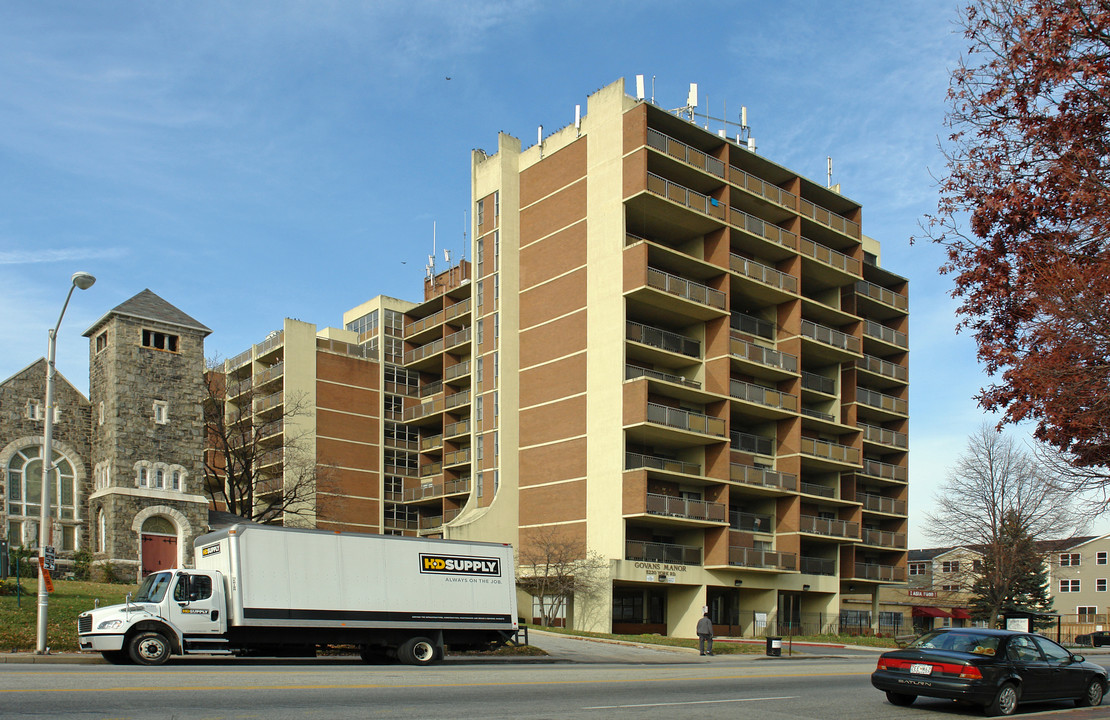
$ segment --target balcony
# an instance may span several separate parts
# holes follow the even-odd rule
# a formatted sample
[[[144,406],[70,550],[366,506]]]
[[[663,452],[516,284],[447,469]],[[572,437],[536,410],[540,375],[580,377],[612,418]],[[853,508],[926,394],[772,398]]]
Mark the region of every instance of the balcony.
[[[702,214],[725,222],[725,207],[717,200],[701,193],[668,180],[658,175],[648,172],[647,177],[646,189],[653,194],[666,199]]]
[[[863,333],[865,337],[876,339],[902,349],[908,349],[908,337],[906,333],[900,332],[872,320],[867,320],[864,324]]]
[[[689,546],[674,544],[628,540],[626,543],[625,560],[672,564],[693,565],[700,566],[702,562],[702,551],[700,547]]]
[[[864,441],[891,447],[895,447],[904,450],[908,448],[908,438],[907,434],[860,422],[858,425],[862,432]]]
[[[404,363],[408,365],[430,357],[443,351],[444,347],[444,340],[441,338],[415,348],[409,351],[404,354]]]
[[[431,315],[404,325],[403,337],[408,339],[425,331],[434,328],[442,323],[464,314],[470,310],[470,300],[468,299],[450,306]]]
[[[267,354],[284,345],[284,331],[276,331],[269,336],[261,343],[257,347],[257,357],[260,359]]]
[[[753,548],[729,546],[729,565],[758,569],[771,569],[785,571],[795,571],[797,567],[797,555],[793,553],[768,550],[758,550]]]
[[[652,128],[647,128],[647,146],[660,151],[675,159],[723,179],[725,175],[725,166],[723,162],[682,142],[668,136]]]
[[[644,469],[691,475],[702,476],[701,465],[685,462],[672,459],[630,452],[625,452],[625,470],[633,470]]]
[[[626,365],[625,380],[633,380],[642,377],[646,377],[652,379],[671,383],[694,389],[701,389],[702,385],[700,382],[688,379],[680,375],[663,372],[637,366],[630,365]]]
[[[760,263],[735,254],[730,254],[729,261],[729,267],[733,272],[772,288],[793,294],[797,294],[797,278]]]
[[[903,516],[907,516],[907,501],[886,497],[871,493],[858,492],[855,499],[863,505],[864,510],[881,513]]]
[[[836,561],[822,558],[801,556],[800,558],[799,569],[802,574],[833,576],[836,574]]]
[[[437,434],[437,435],[425,437],[420,440],[420,451],[427,452],[443,448],[444,438],[443,434]]]
[[[446,368],[444,375],[444,381],[446,382],[470,375],[470,360],[464,360],[466,361],[459,362]]]
[[[861,343],[859,339],[853,336],[826,326],[818,324],[809,320],[803,320],[801,324],[801,335],[824,345],[854,355],[859,355],[861,351]],[[827,358],[836,361],[846,359],[840,354],[835,354]]]
[[[749,486],[792,492],[796,491],[797,483],[797,478],[794,474],[778,472],[773,470],[734,463],[730,463],[730,480]]]
[[[470,419],[450,423],[444,426],[443,437],[449,438],[453,437],[457,437],[468,434],[470,431]]]
[[[899,549],[903,550],[907,548],[907,535],[904,533],[900,533],[864,528],[861,537],[863,543],[869,545],[893,549]]]
[[[751,193],[791,210],[797,210],[797,196],[757,177],[735,166],[730,165],[728,169],[729,174],[728,179],[731,183]]]
[[[414,406],[405,409],[403,415],[404,422],[419,421],[453,408],[468,404],[470,400],[470,391],[462,391],[443,397],[437,397]]]
[[[829,395],[836,395],[836,384],[835,380],[812,372],[803,371],[801,374],[802,386],[805,389]]]
[[[858,278],[862,269],[859,261],[845,254],[804,237],[799,242],[799,253],[815,260],[825,265]]]
[[[268,368],[257,373],[253,377],[254,387],[259,388],[269,383],[282,378],[284,373],[284,362],[280,362]]]
[[[443,383],[440,379],[420,386],[417,395],[420,398],[426,398],[437,394],[443,391]]]
[[[649,402],[647,406],[646,418],[647,422],[681,430],[720,437],[726,437],[726,425],[724,420],[704,414]]]
[[[785,413],[797,412],[798,400],[797,396],[762,386],[738,380],[730,380],[729,393],[732,398],[768,408],[782,412],[770,413],[755,413],[762,416],[779,418]]]
[[[653,493],[648,492],[645,498],[644,513],[651,515],[722,523],[726,521],[726,506],[720,503],[689,499]]]
[[[429,477],[442,474],[443,468],[443,463],[439,461],[435,462],[429,463],[420,466],[419,471],[420,478]]]
[[[868,298],[889,307],[902,312],[908,312],[908,298],[905,296],[871,282],[863,280],[858,280],[855,285],[855,290],[858,295]]]
[[[908,416],[908,401],[863,387],[857,387],[856,392],[857,402],[869,408],[880,410],[884,413],[899,416]]]
[[[733,358],[745,364],[751,374],[758,376],[762,375],[776,379],[784,379],[797,373],[798,362],[796,356],[761,346],[740,338],[732,337],[730,341],[730,353]],[[759,367],[751,368],[747,364],[753,364]]]
[[[773,341],[775,338],[775,324],[757,317],[738,311],[733,311],[730,317],[730,328],[735,331],[745,334],[764,338]]]
[[[263,414],[278,408],[283,404],[283,392],[279,391],[263,397],[253,399],[253,412],[257,414]]]
[[[760,218],[732,207],[730,215],[731,224],[751,234],[781,246],[794,250],[798,249],[798,237],[794,234]]]
[[[419,521],[419,528],[421,532],[425,532],[438,531],[442,526],[456,517],[461,512],[458,508],[444,511],[443,515],[421,517]]]
[[[739,511],[729,511],[728,515],[729,519],[729,527],[734,530],[746,532],[759,533],[773,533],[773,519],[771,515],[767,514],[758,514]]]
[[[435,484],[424,484],[416,488],[405,489],[404,494],[404,502],[410,502],[435,499],[452,495],[467,494],[470,490],[470,484],[469,479],[461,479]]]
[[[626,325],[626,340],[642,344],[668,352],[681,354],[693,358],[700,358],[701,352],[701,342],[680,334],[630,321]]]
[[[858,522],[824,518],[802,514],[799,518],[799,531],[807,533],[831,537],[860,539],[860,526]]]
[[[737,431],[732,431],[730,434],[730,449],[733,451],[764,455],[774,455],[775,445],[775,439]]]
[[[862,359],[857,359],[855,362],[856,369],[860,370],[902,383],[908,382],[908,369],[904,366],[893,363],[874,356],[865,354]]]
[[[866,458],[863,462],[862,474],[874,477],[903,483],[908,481],[908,469],[892,464]]]
[[[858,467],[860,463],[860,451],[853,447],[837,443],[802,436],[800,447],[801,454],[837,463],[841,463]]]
[[[248,349],[240,353],[228,360],[227,365],[230,368],[236,368],[248,363],[252,360],[253,348],[248,348]]]
[[[704,306],[723,311],[727,308],[726,294],[709,286],[648,266],[646,274],[646,282],[647,286],[664,292],[670,295]],[[707,319],[712,315],[697,314],[700,319]]]
[[[810,495],[833,499],[836,497],[836,490],[831,487],[814,483],[802,481],[799,486],[800,492]]]
[[[858,240],[861,236],[861,230],[859,224],[800,197],[798,210],[802,215],[830,228]]]
[[[854,578],[887,582],[905,582],[905,568],[895,566],[859,563],[855,563],[855,567]]]
[[[472,329],[468,326],[449,335],[445,338],[443,346],[445,350],[456,348],[468,343],[471,339],[472,335]]]
[[[470,448],[464,448],[462,449],[445,453],[443,463],[444,467],[459,465],[469,463],[471,459],[471,452]]]

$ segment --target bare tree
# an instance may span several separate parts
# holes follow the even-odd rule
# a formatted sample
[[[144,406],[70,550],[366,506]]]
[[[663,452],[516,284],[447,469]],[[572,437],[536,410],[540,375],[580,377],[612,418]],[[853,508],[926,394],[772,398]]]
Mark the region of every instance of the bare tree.
[[[999,611],[1014,598],[1030,594],[1023,590],[1030,582],[1029,573],[1041,567],[1043,558],[1037,556],[1035,541],[1073,536],[1085,530],[1083,516],[1078,512],[1079,498],[1060,485],[1056,476],[1032,454],[1026,451],[1011,437],[1000,433],[985,422],[968,440],[968,445],[936,495],[934,512],[927,514],[928,535],[944,543],[964,547],[981,554],[982,562],[965,569],[958,578],[962,586],[973,589],[979,599],[974,605],[981,608],[981,615],[993,622]]]
[[[309,411],[303,398],[286,394],[278,403],[266,397],[256,397],[251,389],[234,389],[230,399],[224,374],[213,368],[214,361],[210,360],[206,377],[207,393],[204,404],[205,429],[207,434],[204,466],[206,491],[215,507],[259,523],[299,524],[315,516],[317,485],[327,481],[327,472],[309,449],[310,430],[298,431],[297,418],[305,416]]]
[[[574,596],[584,597],[596,594],[607,584],[608,562],[597,553],[587,551],[583,541],[551,526],[537,530],[521,540],[517,561],[517,584],[539,600],[542,626],[551,626],[565,611]]]

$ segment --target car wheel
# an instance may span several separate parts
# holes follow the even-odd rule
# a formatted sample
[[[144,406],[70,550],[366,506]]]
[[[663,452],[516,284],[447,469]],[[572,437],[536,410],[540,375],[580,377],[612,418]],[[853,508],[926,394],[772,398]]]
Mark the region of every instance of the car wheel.
[[[1099,706],[1102,702],[1104,693],[1104,689],[1102,681],[1098,678],[1092,678],[1088,684],[1085,691],[1082,696],[1076,699],[1075,704],[1079,707]]]
[[[414,637],[405,641],[398,649],[397,654],[402,663],[410,665],[424,666],[432,664],[437,658],[437,648],[431,640],[423,637]]]
[[[899,706],[909,706],[915,702],[917,695],[899,693],[888,691],[886,693],[887,700],[892,704]]]
[[[139,633],[132,638],[128,645],[129,655],[135,663],[143,665],[159,665],[165,662],[170,655],[171,651],[169,642],[164,635],[153,631]]]
[[[985,707],[985,714],[989,716],[1002,716],[1011,715],[1015,712],[1019,697],[1019,693],[1017,687],[1012,683],[1005,683],[997,691],[993,701]]]

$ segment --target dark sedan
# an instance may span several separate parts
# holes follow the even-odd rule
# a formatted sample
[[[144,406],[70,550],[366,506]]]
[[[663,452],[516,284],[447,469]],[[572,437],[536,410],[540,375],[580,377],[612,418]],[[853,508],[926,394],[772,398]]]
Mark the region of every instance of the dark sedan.
[[[1079,635],[1075,637],[1075,643],[1081,645],[1096,647],[1106,645],[1110,645],[1110,631],[1096,631],[1091,633]]]
[[[1012,631],[970,628],[953,628],[928,632],[903,649],[883,653],[871,678],[872,686],[884,691],[890,703],[903,706],[912,704],[918,696],[962,700],[982,706],[987,715],[1011,715],[1019,703],[1058,700],[1074,700],[1079,707],[1100,705],[1107,688],[1107,671],[1040,635]]]

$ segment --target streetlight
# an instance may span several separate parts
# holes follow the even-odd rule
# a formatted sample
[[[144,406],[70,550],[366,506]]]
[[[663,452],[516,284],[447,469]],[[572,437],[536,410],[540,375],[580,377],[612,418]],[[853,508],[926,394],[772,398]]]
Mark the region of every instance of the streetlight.
[[[52,442],[54,415],[53,409],[56,344],[56,336],[74,289],[86,290],[95,283],[95,277],[85,271],[72,274],[71,285],[57,323],[53,329],[49,329],[46,383],[41,499],[39,537],[38,613],[37,617],[37,654],[45,654],[47,650],[46,642],[48,609],[48,595],[45,576],[45,554],[47,546],[51,544],[50,486],[54,470]]]

